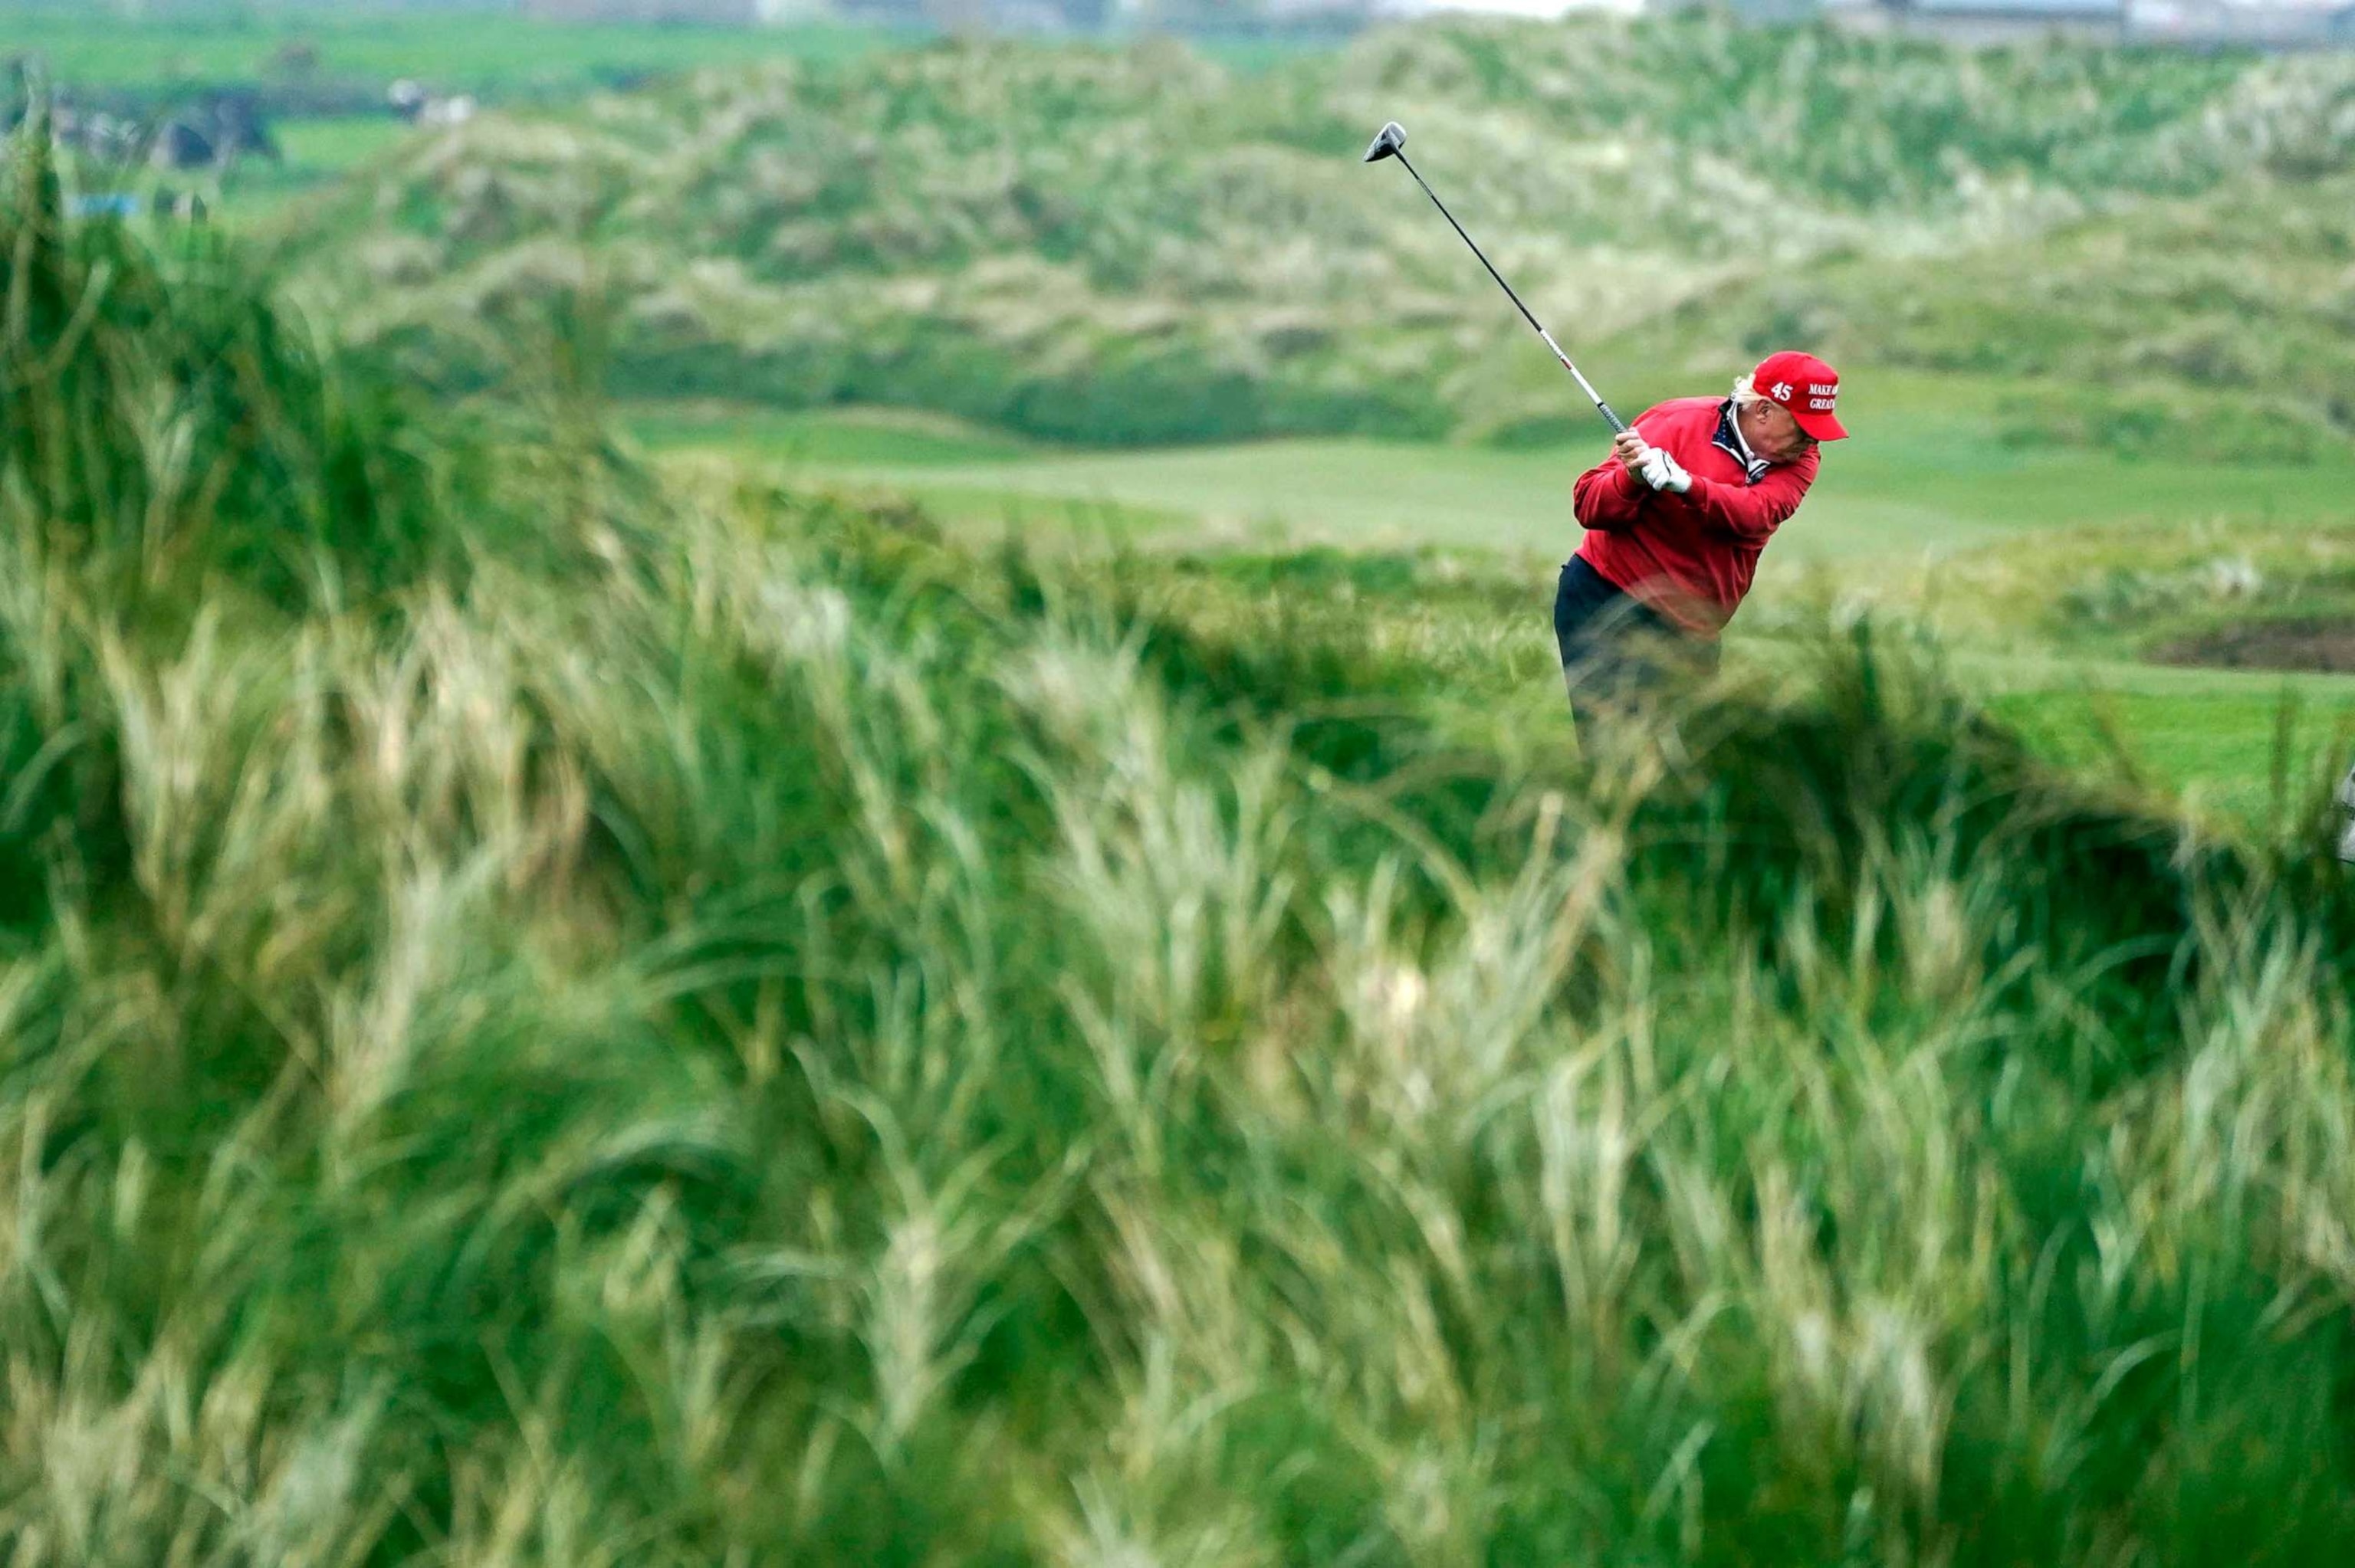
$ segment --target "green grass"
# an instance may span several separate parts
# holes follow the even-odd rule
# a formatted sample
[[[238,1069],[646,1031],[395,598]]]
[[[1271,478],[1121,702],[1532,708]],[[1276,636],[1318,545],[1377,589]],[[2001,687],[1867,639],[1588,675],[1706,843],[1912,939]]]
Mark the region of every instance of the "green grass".
[[[8,17],[7,48],[42,58],[56,80],[91,88],[158,89],[212,82],[268,80],[282,49],[301,43],[316,50],[318,77],[390,82],[410,76],[448,91],[468,90],[506,97],[570,97],[618,78],[781,58],[813,62],[843,60],[900,43],[903,35],[871,27],[825,26],[752,29],[633,24],[549,24],[510,16],[359,15],[317,14],[134,21],[114,16],[34,14]]]
[[[1546,654],[1497,630],[1523,592],[1447,553],[1063,554],[965,546],[903,510],[847,504],[688,458],[646,471],[608,441],[580,362],[547,366],[537,408],[444,401],[282,315],[233,248],[147,249],[114,226],[67,228],[37,145],[0,186],[0,1532],[14,1568],[111,1563],[483,1568],[785,1563],[844,1568],[1608,1563],[1649,1568],[2312,1565],[2355,1556],[2355,882],[2318,854],[2320,810],[2232,833],[2048,765],[1892,633],[1792,627],[1772,671],[1568,743]],[[900,429],[960,472],[964,435]]]
[[[1418,158],[1510,277],[1622,402],[1636,402],[1629,370],[1726,369],[1795,343],[1861,363],[2010,376],[2007,405],[1980,410],[2010,444],[2173,457],[2142,476],[2153,495],[2240,456],[2355,461],[2342,402],[2350,131],[2326,111],[2354,81],[2346,61],[2051,45],[1977,52],[1831,27],[1748,28],[1700,13],[1548,24],[1455,17],[1388,28],[1247,77],[1174,45],[965,39],[867,56],[824,69],[745,69],[578,110],[498,122],[396,161],[304,232],[304,261],[355,339],[397,343],[456,383],[496,377],[496,350],[569,287],[550,247],[585,247],[613,293],[609,359],[629,395],[718,397],[804,408],[855,404],[924,407],[1061,442],[1127,447],[1266,438],[1529,439],[1592,429],[1561,377],[1401,173],[1357,162],[1369,127],[1393,112],[1418,125]],[[2067,477],[2029,467],[1988,476],[1993,503]]]
[[[1994,699],[1991,711],[2019,726],[2043,756],[2089,776],[2108,776],[2178,793],[2194,807],[2222,820],[2254,821],[2300,811],[2312,779],[2355,761],[2355,680],[2297,683],[2237,673],[2170,686],[2138,671],[2092,675],[2080,671],[2075,683],[2038,692],[2015,692]]]
[[[38,11],[9,16],[0,48],[39,59],[53,81],[71,90],[165,92],[229,84],[303,87],[307,80],[356,84],[381,109],[383,89],[400,78],[418,78],[441,92],[472,92],[494,102],[571,100],[615,81],[769,58],[826,64],[904,45],[911,36],[886,28],[825,25],[755,29],[628,24],[550,24],[499,14],[359,15],[325,7],[257,14],[135,18]],[[290,205],[388,154],[410,133],[408,126],[387,114],[280,118],[271,126],[285,158],[282,167],[252,163],[239,170],[220,194],[220,216],[249,228],[280,217]],[[295,45],[313,48],[317,61],[304,79],[290,79],[276,66],[281,52]]]
[[[1364,440],[1285,440],[1113,451],[1056,447],[923,416],[639,406],[631,423],[655,449],[711,448],[960,501],[986,514],[1027,501],[1045,515],[1061,503],[1109,503],[1198,517],[1220,535],[1389,549],[1431,544],[1542,555],[1574,549],[1577,530],[1567,515],[1570,482],[1606,448],[1600,424],[1586,445],[1531,450]],[[1830,453],[1825,481],[1767,557],[1772,567],[1831,566],[1948,554],[2011,541],[2033,550],[2037,534],[2096,526],[2164,530],[2198,523],[2271,533],[2347,520],[2355,456],[2294,465],[2148,461],[2081,449],[2019,447],[2001,439],[1998,415],[2016,383],[1858,367],[1849,376],[1848,418],[1858,438]],[[1676,388],[1638,383],[1619,406],[1630,415]]]
[[[623,410],[631,431],[653,450],[702,449],[720,450],[794,469],[907,471],[1017,461],[1041,450],[1038,444],[920,411],[859,410],[796,413],[717,404],[637,404]]]
[[[247,160],[225,175],[174,175],[139,171],[128,178],[135,188],[196,189],[207,201],[210,217],[242,232],[266,234],[302,202],[333,189],[338,180],[394,151],[413,131],[396,118],[340,116],[286,120],[272,126],[282,161]],[[117,189],[123,183],[118,176],[109,183]]]
[[[341,177],[392,152],[411,132],[410,127],[395,118],[336,117],[283,121],[272,127],[283,158],[279,165],[250,161],[225,181],[221,195],[222,214],[231,222],[247,226],[265,224],[283,212],[290,203],[329,188]]]
[[[2057,762],[2107,768],[2116,748],[2143,779],[2247,822],[2271,809],[2274,730],[2285,677],[2259,672],[2186,671],[2135,663],[2132,651],[2151,635],[2146,614],[2105,624],[2072,614],[2062,597],[2079,585],[2168,559],[2271,548],[2296,556],[2315,529],[2347,526],[2355,461],[2236,469],[2008,443],[1999,431],[2012,383],[1863,370],[1850,376],[1851,442],[1833,451],[1818,493],[1768,551],[1753,606],[1732,641],[1737,659],[1772,658],[1774,628],[1820,604],[1854,599],[1942,626],[1966,676]],[[1074,533],[1169,549],[1295,550],[1327,545],[1370,554],[1438,548],[1487,558],[1530,588],[1521,609],[1481,611],[1508,628],[1523,664],[1549,646],[1543,603],[1553,564],[1576,546],[1567,503],[1571,479],[1598,454],[1585,450],[1514,450],[1360,441],[1288,441],[1109,453],[1045,446],[932,416],[867,410],[808,413],[641,405],[631,410],[631,429],[655,451],[710,450],[770,463],[794,479],[908,494],[959,529],[988,536],[1012,524],[1038,535]],[[2355,679],[2298,676],[2286,683],[2303,694],[2293,775],[2303,779],[2346,747]],[[1630,412],[1668,390],[1640,387]]]
[[[307,45],[317,53],[316,76],[330,79],[383,81],[416,77],[447,91],[468,90],[498,98],[561,98],[626,79],[781,58],[818,66],[847,61],[929,37],[926,29],[810,22],[789,26],[747,27],[625,23],[554,23],[492,13],[404,15],[323,6],[252,15],[140,18],[37,11],[8,15],[5,48],[41,58],[59,80],[87,88],[154,90],[208,83],[268,81],[280,76],[279,57],[290,46]],[[1333,46],[1319,39],[1209,33],[1194,39],[1191,47],[1241,73],[1263,72]]]
[[[410,127],[396,119],[328,118],[281,122],[272,128],[290,170],[323,175],[341,174],[383,155],[410,132]]]

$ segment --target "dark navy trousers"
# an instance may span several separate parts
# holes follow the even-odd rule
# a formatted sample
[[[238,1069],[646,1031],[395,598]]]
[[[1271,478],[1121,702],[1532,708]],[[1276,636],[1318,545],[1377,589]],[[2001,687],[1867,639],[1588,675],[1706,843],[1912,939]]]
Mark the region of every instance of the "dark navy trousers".
[[[1554,609],[1554,625],[1566,682],[1572,697],[1614,702],[1653,692],[1679,671],[1703,673],[1716,668],[1717,644],[1687,633],[1663,615],[1611,583],[1581,556],[1573,556],[1562,567]]]

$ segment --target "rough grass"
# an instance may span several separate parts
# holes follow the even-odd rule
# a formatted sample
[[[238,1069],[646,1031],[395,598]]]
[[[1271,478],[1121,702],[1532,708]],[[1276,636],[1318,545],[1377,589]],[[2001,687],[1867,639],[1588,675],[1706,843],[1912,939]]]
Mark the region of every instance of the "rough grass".
[[[2097,800],[2038,763],[1900,644],[1825,641],[1804,696],[1726,692],[1562,748],[1473,722],[1442,734],[1407,695],[1429,665],[1327,613],[1337,561],[1205,578],[1133,558],[1090,568],[945,545],[921,520],[722,484],[658,492],[604,452],[578,387],[531,426],[450,418],[293,333],[230,267],[155,262],[106,233],[66,233],[38,158],[23,158],[0,225],[0,889],[1,1533],[17,1563],[2314,1563],[2355,1546],[2344,1324],[2355,1297],[2355,1033],[2344,966],[2355,895],[2288,826],[2276,855]]]

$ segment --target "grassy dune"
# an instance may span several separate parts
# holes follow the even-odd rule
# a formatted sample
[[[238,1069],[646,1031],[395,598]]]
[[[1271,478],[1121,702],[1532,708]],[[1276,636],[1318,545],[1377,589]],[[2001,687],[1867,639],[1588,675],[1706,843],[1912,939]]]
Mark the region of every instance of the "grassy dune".
[[[1356,163],[1375,125],[1403,120],[1423,169],[1552,325],[1603,361],[1667,374],[1799,341],[1883,362],[2101,382],[2103,406],[2061,420],[2023,406],[2013,423],[2073,446],[2165,446],[2200,437],[2208,458],[2261,444],[2269,456],[2348,455],[2337,285],[2349,153],[2346,63],[2051,45],[1979,53],[1825,27],[1752,29],[1701,16],[1544,24],[1455,18],[1393,28],[1246,77],[1167,41],[1122,48],[958,42],[828,64],[723,69],[559,113],[493,118],[406,151],[303,233],[314,288],[338,301],[348,333],[410,350],[419,369],[472,386],[497,374],[501,344],[552,300],[591,298],[608,320],[615,384],[634,395],[924,408],[1059,441],[1146,445],[1279,435],[1559,441],[1583,429],[1455,239],[1397,171]],[[2287,233],[2276,262],[2231,271],[2249,234]]]
[[[817,502],[686,467],[661,483],[617,456],[577,377],[530,408],[442,410],[280,317],[233,254],[152,259],[112,230],[65,231],[40,158],[20,154],[0,216],[0,1531],[16,1563],[2284,1563],[2339,1561],[2355,1545],[2346,1316],[2355,1302],[2355,1027],[2346,969],[2355,898],[2301,818],[2236,845],[2051,771],[1894,638],[1817,637],[1804,683],[1693,698],[1649,726],[1595,728],[1577,755],[1476,692],[1447,713],[1422,700],[1460,609],[1492,588],[1441,575],[1391,617],[1335,609],[1355,560],[1072,559],[956,545],[913,514]]]

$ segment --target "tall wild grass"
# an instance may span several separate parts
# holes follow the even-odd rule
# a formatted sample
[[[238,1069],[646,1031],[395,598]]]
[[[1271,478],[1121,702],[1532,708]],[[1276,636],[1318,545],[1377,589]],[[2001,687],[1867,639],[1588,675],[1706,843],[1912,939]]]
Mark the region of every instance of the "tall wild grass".
[[[1729,694],[1586,745],[1466,746],[1416,718],[1414,659],[1351,623],[1274,618],[1153,564],[1077,568],[951,548],[910,517],[722,485],[659,491],[577,418],[461,419],[325,351],[222,256],[64,224],[37,143],[17,150],[0,257],[0,1539],[10,1564],[627,1564],[2319,1563],[2350,1549],[2355,1158],[2345,890],[2295,854],[2217,844],[2050,777],[1913,661],[1836,646],[1806,697]]]

